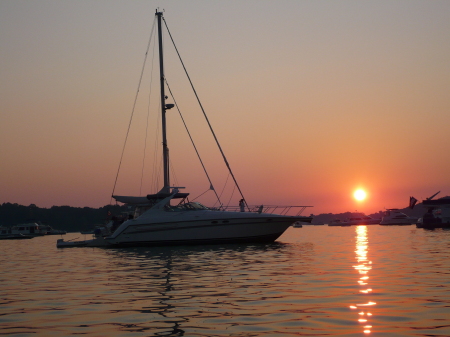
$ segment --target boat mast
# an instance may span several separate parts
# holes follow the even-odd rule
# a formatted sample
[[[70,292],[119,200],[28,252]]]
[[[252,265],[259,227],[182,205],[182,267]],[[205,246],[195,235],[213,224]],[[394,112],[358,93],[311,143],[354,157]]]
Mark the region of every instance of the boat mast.
[[[171,107],[166,106],[165,101],[166,97],[164,88],[165,88],[164,84],[165,78],[164,74],[163,55],[162,32],[162,19],[163,13],[156,11],[156,15],[158,19],[158,30],[159,52],[160,76],[161,113],[162,117],[162,134],[163,156],[163,164],[164,186],[160,192],[163,193],[170,193],[169,161],[169,150],[167,145],[166,128],[166,110]]]

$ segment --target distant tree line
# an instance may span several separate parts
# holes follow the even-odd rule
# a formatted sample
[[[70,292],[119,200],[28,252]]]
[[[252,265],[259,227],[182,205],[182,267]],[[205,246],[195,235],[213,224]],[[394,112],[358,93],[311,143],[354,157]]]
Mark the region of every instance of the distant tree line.
[[[20,205],[16,203],[4,203],[0,205],[0,225],[9,227],[15,225],[30,222],[41,222],[55,229],[65,230],[69,232],[74,232],[94,229],[94,225],[104,224],[111,215],[118,215],[128,210],[126,206],[113,205],[109,205],[99,208],[60,206],[53,206],[50,208],[40,208],[33,204],[26,206]]]
[[[0,207],[0,225],[9,227],[14,225],[39,221],[56,229],[65,230],[69,232],[92,230],[96,224],[104,224],[111,215],[119,215],[128,211],[127,206],[111,205],[104,206],[100,208],[93,208],[85,207],[81,208],[66,206],[53,206],[50,208],[40,208],[33,204],[25,206],[14,203],[3,203]],[[339,219],[343,220],[352,216],[361,215],[362,213],[354,212],[345,212],[347,213],[334,214],[330,213],[326,214],[321,214],[314,216],[313,223],[318,222],[322,222],[327,223],[334,219]],[[425,211],[420,203],[412,210],[408,208],[401,209],[401,211],[411,216],[422,217]],[[383,216],[384,212],[381,211],[377,213],[371,214],[369,216],[380,219]]]

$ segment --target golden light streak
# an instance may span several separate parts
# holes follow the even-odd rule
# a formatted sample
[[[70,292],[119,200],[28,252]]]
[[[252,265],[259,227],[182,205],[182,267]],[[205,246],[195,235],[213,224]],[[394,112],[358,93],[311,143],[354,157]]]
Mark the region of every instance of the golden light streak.
[[[356,229],[356,247],[355,251],[357,264],[352,267],[361,275],[357,281],[360,286],[364,286],[368,284],[366,281],[370,277],[366,275],[372,268],[371,263],[373,262],[368,259],[368,245],[367,230],[367,226],[357,226]],[[367,323],[368,317],[372,317],[372,313],[363,311],[358,312],[359,317],[357,321],[360,323]],[[355,309],[370,306],[376,305],[376,302],[370,301],[366,303],[362,303],[350,306],[351,309]],[[368,294],[372,292],[372,288],[359,289],[360,294]],[[370,334],[372,326],[370,325],[365,325],[363,330],[364,334]]]
[[[356,306],[369,306],[376,305],[376,302],[369,301],[368,303],[362,304],[356,304]]]

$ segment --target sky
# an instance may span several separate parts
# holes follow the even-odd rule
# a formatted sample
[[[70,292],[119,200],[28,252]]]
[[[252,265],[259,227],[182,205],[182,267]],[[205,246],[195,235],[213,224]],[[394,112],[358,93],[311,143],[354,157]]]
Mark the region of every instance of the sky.
[[[253,205],[314,205],[307,213],[377,212],[386,208],[406,208],[411,195],[421,200],[441,190],[440,196],[450,195],[450,135],[450,2],[405,0],[393,1],[208,1],[42,0],[38,1],[2,0],[0,6],[0,201],[43,207],[67,205],[77,207],[100,207],[109,204],[111,194],[144,195],[157,192],[162,186],[155,178],[152,167],[160,167],[160,156],[150,148],[161,143],[157,112],[150,112],[149,105],[158,105],[152,97],[159,90],[154,44],[150,45],[137,102],[133,108],[156,9],[161,10],[213,128],[247,202]],[[164,40],[166,77],[218,193],[223,193],[222,203],[236,205],[240,197],[232,187],[223,162],[203,119],[166,34]],[[168,112],[168,133],[173,185],[184,186],[194,200],[210,187],[184,131],[177,111]],[[367,191],[367,198],[359,203],[352,196],[357,187]],[[197,200],[209,205],[214,202],[212,193],[208,192]],[[132,112],[129,136],[124,144]]]

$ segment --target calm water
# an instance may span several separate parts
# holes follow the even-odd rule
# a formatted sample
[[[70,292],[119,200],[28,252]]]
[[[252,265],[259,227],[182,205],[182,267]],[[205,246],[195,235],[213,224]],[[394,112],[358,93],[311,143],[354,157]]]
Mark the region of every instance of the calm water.
[[[386,227],[375,225],[352,227],[311,226],[302,228],[290,228],[275,244],[190,247],[117,249],[83,248],[55,249],[58,235],[17,241],[0,241],[0,335],[17,336],[62,336],[77,335],[100,336],[450,336],[450,231],[441,230],[427,231],[411,226]],[[65,239],[85,236],[80,234],[67,234]]]

